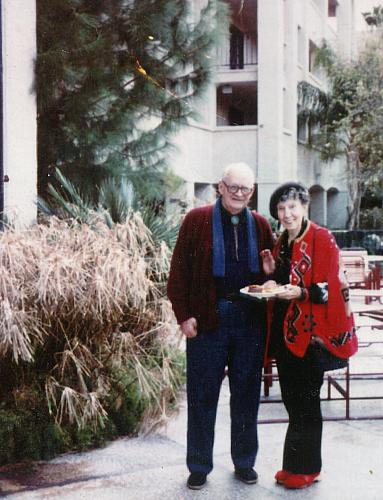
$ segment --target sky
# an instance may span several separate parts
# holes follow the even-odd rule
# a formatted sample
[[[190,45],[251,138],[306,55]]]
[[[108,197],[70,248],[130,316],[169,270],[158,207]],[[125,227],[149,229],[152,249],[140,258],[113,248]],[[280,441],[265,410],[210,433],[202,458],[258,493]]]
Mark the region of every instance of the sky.
[[[383,0],[355,0],[355,5],[356,23],[356,29],[359,30],[367,29],[367,25],[364,20],[363,16],[360,14],[363,12],[371,12],[373,7],[380,6],[378,5],[383,5]]]

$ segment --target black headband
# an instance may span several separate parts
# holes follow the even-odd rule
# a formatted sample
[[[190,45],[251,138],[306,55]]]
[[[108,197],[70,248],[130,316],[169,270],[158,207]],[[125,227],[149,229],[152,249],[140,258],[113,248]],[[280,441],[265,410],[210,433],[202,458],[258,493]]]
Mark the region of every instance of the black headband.
[[[278,220],[278,216],[277,207],[278,203],[282,200],[284,196],[288,199],[296,192],[302,203],[309,203],[309,193],[307,189],[303,184],[296,182],[287,182],[278,187],[271,195],[269,207],[270,213],[274,219]]]

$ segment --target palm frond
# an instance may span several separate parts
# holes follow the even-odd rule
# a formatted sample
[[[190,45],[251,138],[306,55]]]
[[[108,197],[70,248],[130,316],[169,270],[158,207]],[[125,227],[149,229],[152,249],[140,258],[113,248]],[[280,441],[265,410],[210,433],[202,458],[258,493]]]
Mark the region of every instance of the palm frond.
[[[154,241],[158,245],[165,241],[169,248],[173,248],[177,238],[180,220],[179,216],[163,214],[155,214],[151,206],[143,204],[140,208],[140,213],[142,217],[143,221],[150,231]]]
[[[70,179],[63,175],[59,168],[55,168],[55,174],[56,184],[59,183],[60,187],[56,187],[52,184],[49,184],[48,189],[48,193],[51,199],[50,203],[41,198],[38,198],[37,205],[40,210],[47,215],[56,215],[65,218],[72,218],[79,221],[88,222],[91,217],[94,208],[91,202],[85,194],[81,193]]]
[[[111,221],[115,223],[123,223],[127,218],[134,204],[134,193],[132,184],[126,177],[116,178],[111,177],[102,182],[99,188],[99,206],[102,207],[109,216]]]

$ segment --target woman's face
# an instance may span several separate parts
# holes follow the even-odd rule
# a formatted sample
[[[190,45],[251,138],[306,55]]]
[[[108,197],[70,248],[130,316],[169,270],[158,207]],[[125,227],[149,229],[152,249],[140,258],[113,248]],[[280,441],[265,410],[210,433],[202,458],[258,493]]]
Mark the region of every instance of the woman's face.
[[[285,201],[280,201],[277,206],[278,216],[279,221],[282,225],[291,235],[296,236],[299,232],[301,228],[303,218],[307,215],[307,206],[302,205],[301,201],[298,199],[288,199]]]

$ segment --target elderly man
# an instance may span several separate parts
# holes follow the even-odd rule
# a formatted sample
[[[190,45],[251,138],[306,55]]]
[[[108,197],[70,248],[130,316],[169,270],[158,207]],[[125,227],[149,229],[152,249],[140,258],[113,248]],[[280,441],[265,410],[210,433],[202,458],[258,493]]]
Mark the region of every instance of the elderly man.
[[[187,463],[190,473],[187,486],[192,489],[201,489],[206,482],[206,477],[213,467],[213,449],[215,421],[220,388],[227,365],[231,397],[230,401],[231,417],[231,454],[237,478],[248,484],[257,483],[257,472],[253,469],[258,448],[257,427],[257,415],[259,403],[265,332],[265,306],[239,297],[239,290],[250,283],[263,283],[265,279],[259,254],[262,250],[272,248],[272,232],[267,220],[258,214],[246,208],[254,190],[254,176],[252,171],[244,162],[227,166],[218,187],[220,197],[215,204],[193,209],[186,216],[181,227],[172,258],[168,287],[168,294],[179,325],[187,340],[187,390],[188,408]]]

